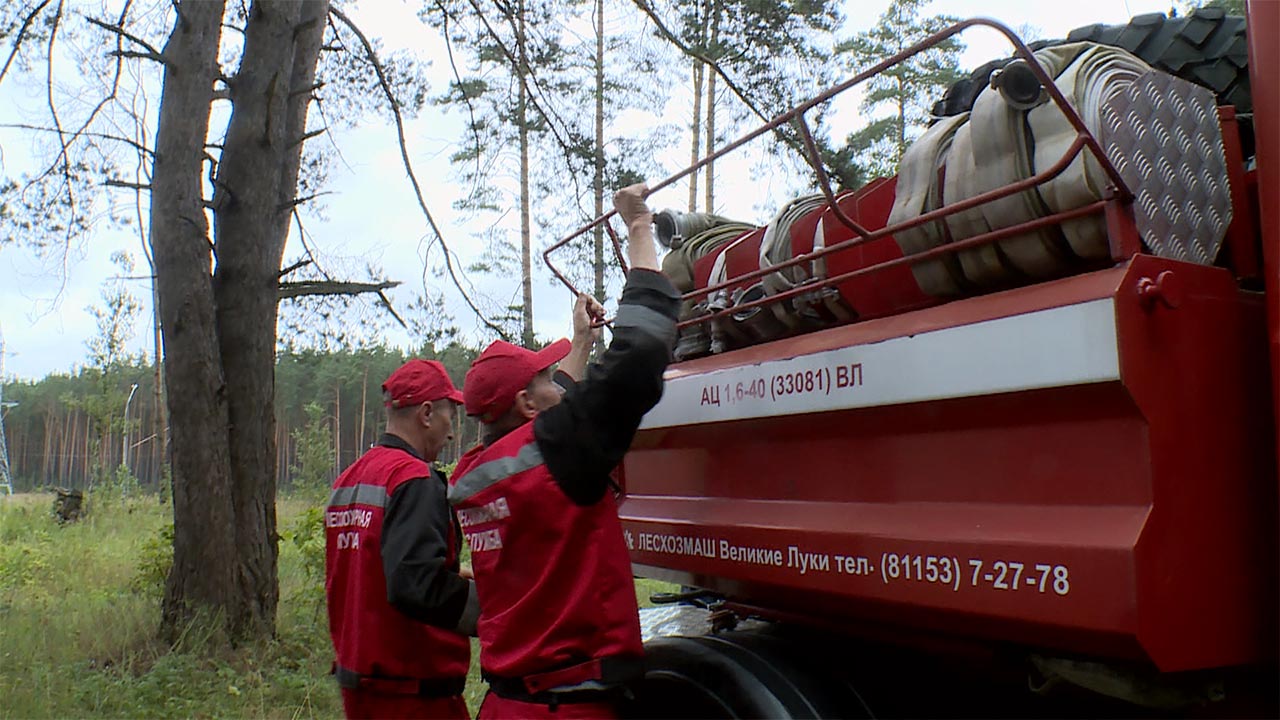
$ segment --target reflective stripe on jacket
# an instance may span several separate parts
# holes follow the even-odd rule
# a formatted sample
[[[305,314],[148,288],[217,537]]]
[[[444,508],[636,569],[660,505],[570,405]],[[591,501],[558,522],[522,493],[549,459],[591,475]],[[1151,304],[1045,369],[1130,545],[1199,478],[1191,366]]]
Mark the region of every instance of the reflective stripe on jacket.
[[[480,605],[481,664],[486,674],[509,678],[523,677],[608,657],[641,657],[642,649],[632,571],[612,493],[590,505],[577,505],[565,494],[543,462],[531,421],[486,447],[477,447],[461,458],[451,481],[450,498],[472,551],[471,558]]]
[[[428,463],[397,448],[374,446],[337,478],[325,514],[326,554],[326,596],[337,665],[364,676],[407,679],[445,679],[466,677],[470,658],[469,640],[460,634],[412,620],[390,605],[381,552],[382,523],[387,503],[398,487],[409,480],[432,477]],[[449,531],[448,564],[456,569],[459,549]]]

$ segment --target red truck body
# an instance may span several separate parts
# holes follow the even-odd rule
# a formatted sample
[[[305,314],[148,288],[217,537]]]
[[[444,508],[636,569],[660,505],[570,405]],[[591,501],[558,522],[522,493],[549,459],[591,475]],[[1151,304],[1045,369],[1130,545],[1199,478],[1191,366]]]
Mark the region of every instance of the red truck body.
[[[794,247],[798,263],[824,257],[828,278],[859,320],[677,363],[668,372],[664,398],[645,419],[621,470],[626,494],[620,510],[637,574],[712,591],[736,617],[758,617],[825,633],[929,646],[956,643],[1021,648],[1028,653],[1151,669],[1156,675],[1241,667],[1274,667],[1280,645],[1280,491],[1276,416],[1280,401],[1280,65],[1280,3],[1251,0],[1248,13],[1257,166],[1245,169],[1231,108],[1220,109],[1234,215],[1217,267],[1158,257],[1141,251],[1124,189],[1080,212],[1105,212],[1112,257],[1091,271],[951,301],[920,292],[909,267],[957,248],[904,258],[885,228],[895,188],[886,180],[829,200],[823,221],[845,232],[821,249]],[[753,268],[760,232],[727,254],[729,291],[766,274]],[[812,105],[901,59],[899,55],[773,123],[797,120]],[[703,294],[716,289],[706,257],[694,268]],[[1010,237],[1011,229],[955,243],[964,249]],[[1074,152],[1096,148],[1081,124]],[[1115,695],[1143,699],[1142,689]]]
[[[646,419],[624,464],[627,498],[620,509],[638,573],[717,591],[752,614],[778,618],[805,616],[830,626],[897,625],[1107,657],[1148,658],[1165,672],[1244,664],[1274,657],[1276,492],[1273,421],[1267,379],[1263,298],[1240,290],[1227,270],[1138,256],[1124,266],[791,338],[679,364],[670,371],[663,401]],[[1162,275],[1178,288],[1175,308],[1140,296],[1139,284]]]

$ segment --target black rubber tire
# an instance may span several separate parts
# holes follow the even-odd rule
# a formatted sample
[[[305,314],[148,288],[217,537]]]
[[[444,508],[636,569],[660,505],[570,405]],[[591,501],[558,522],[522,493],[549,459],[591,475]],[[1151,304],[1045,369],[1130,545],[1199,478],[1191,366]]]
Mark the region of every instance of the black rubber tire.
[[[646,674],[635,701],[624,709],[624,716],[639,718],[788,718],[868,717],[865,707],[849,687],[828,677],[820,668],[808,667],[772,639],[751,633],[726,633],[721,635],[660,638],[646,643]]]
[[[1207,87],[1216,93],[1219,104],[1232,104],[1240,114],[1252,112],[1252,106],[1248,70],[1248,53],[1245,18],[1226,14],[1222,8],[1200,8],[1184,17],[1169,18],[1159,13],[1137,15],[1126,25],[1095,24],[1072,30],[1065,40],[1032,42],[1031,49],[1072,42],[1088,41],[1123,48],[1156,68],[1181,78]],[[949,116],[968,111],[979,93],[987,84],[991,72],[1007,64],[1012,57],[988,63],[976,69],[969,77],[954,84],[934,107],[934,115]]]

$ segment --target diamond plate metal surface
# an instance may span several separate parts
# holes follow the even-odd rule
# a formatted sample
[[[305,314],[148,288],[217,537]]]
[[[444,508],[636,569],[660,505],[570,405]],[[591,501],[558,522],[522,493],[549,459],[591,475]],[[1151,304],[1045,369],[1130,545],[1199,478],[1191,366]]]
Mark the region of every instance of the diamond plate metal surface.
[[[1207,89],[1160,72],[1149,72],[1139,77],[1131,87],[1111,98],[1102,108],[1102,146],[1135,196],[1133,208],[1136,225],[1145,245],[1154,255],[1206,264],[1213,264],[1233,214],[1224,151],[1214,95]]]

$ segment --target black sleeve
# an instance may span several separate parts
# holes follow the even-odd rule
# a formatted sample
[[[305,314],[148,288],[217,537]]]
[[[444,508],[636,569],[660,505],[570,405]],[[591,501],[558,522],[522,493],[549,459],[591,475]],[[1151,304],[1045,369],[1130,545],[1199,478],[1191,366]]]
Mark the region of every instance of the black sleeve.
[[[436,626],[465,632],[475,594],[473,583],[457,575],[457,565],[450,567],[447,562],[448,538],[454,531],[451,510],[446,498],[445,484],[437,477],[413,479],[399,486],[389,499],[384,515],[381,542],[381,553],[387,585],[388,602],[399,611],[413,619]]]
[[[567,389],[560,403],[536,416],[533,430],[545,463],[564,493],[578,505],[589,505],[599,501],[609,487],[609,473],[616,467],[629,447],[643,415],[661,399],[664,374],[675,342],[679,295],[669,281],[658,272],[633,269],[624,288],[613,327],[613,340],[598,362],[590,364],[583,379]]]

